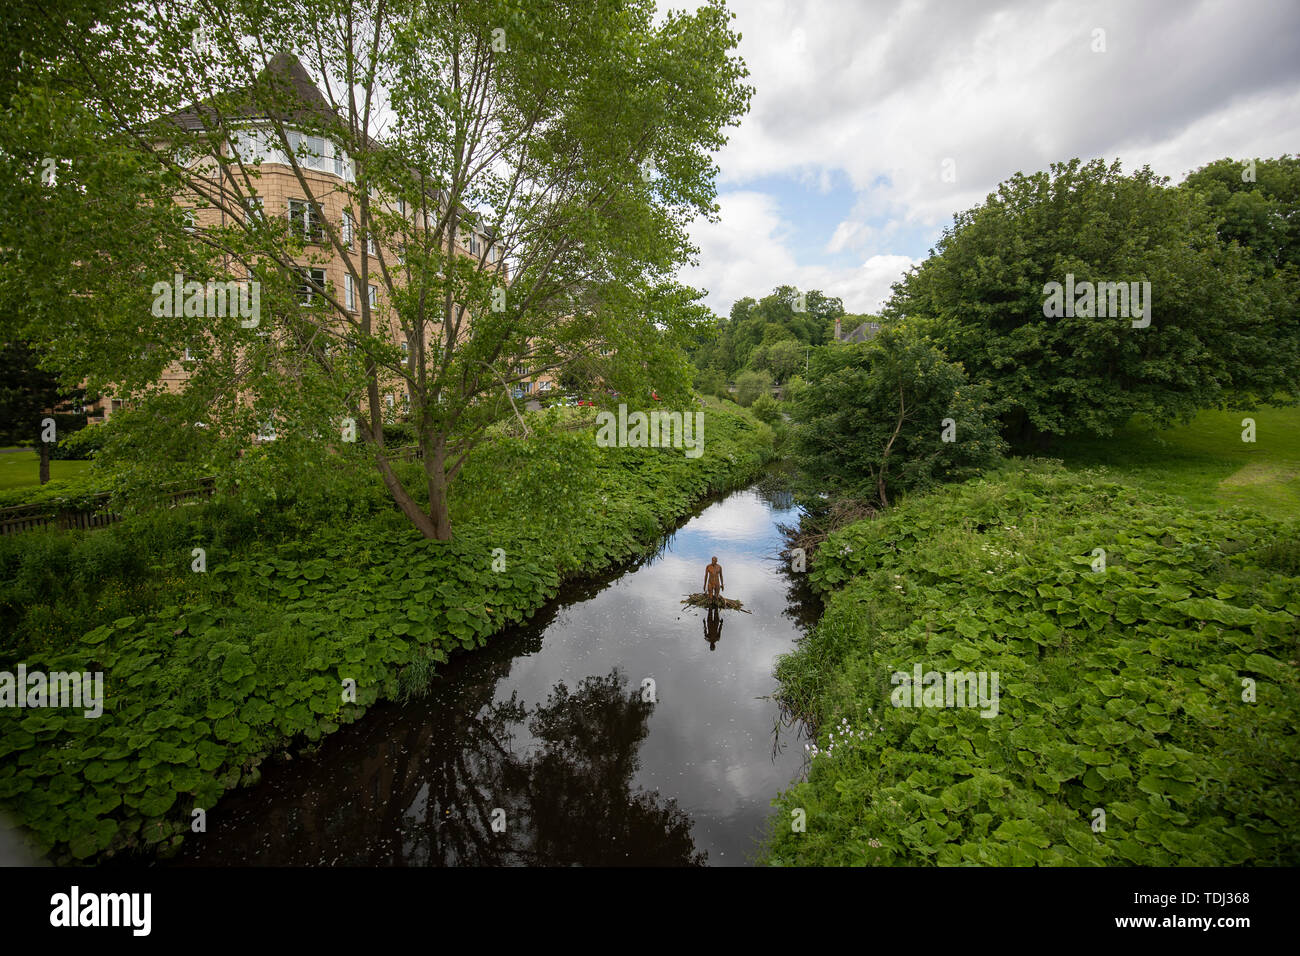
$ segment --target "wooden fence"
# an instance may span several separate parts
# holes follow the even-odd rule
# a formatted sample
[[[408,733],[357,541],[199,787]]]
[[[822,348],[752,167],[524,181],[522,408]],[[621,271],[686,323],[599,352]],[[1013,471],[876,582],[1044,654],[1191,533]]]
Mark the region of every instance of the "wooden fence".
[[[13,534],[40,528],[53,527],[66,530],[99,528],[120,520],[120,515],[106,510],[111,494],[103,493],[88,498],[89,505],[70,508],[58,508],[48,503],[23,505],[0,508],[0,534]],[[189,501],[211,497],[215,486],[215,478],[209,477],[201,480],[198,484],[166,492],[164,496],[169,506],[175,506]]]

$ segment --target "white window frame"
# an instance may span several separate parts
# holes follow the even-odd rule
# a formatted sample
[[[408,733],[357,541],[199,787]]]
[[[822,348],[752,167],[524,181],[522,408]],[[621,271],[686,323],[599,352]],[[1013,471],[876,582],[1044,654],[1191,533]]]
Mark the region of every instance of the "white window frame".
[[[325,238],[324,227],[318,214],[318,210],[313,202],[306,199],[294,197],[287,200],[287,215],[291,230],[295,229],[295,212],[301,212],[301,219],[302,239],[308,243],[323,243]]]
[[[310,306],[320,304],[321,296],[310,283],[319,278],[319,283],[323,289],[328,282],[326,270],[322,268],[310,267],[299,267],[299,272],[302,276],[302,282],[299,288],[299,305]]]

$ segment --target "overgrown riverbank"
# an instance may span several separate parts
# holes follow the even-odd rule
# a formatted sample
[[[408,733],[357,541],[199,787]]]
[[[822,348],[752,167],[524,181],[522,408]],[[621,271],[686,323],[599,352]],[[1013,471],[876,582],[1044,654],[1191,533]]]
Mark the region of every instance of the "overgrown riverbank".
[[[837,531],[821,546],[811,570],[812,584],[828,596],[826,614],[797,651],[782,659],[777,670],[788,705],[820,727],[807,779],[781,795],[766,860],[777,865],[881,864],[1142,865],[1297,864],[1293,831],[1300,822],[1300,683],[1296,676],[1300,625],[1300,527],[1249,511],[1191,511],[1181,501],[1059,465],[1016,462],[984,478],[915,498],[881,516]],[[953,706],[940,695],[899,699],[895,673],[912,676],[917,665],[926,672],[998,675],[997,707]],[[806,814],[806,833],[791,828],[797,809]]]
[[[422,540],[390,508],[301,491],[311,513],[257,516],[227,497],[86,534],[33,533],[0,543],[0,609],[17,625],[0,650],[0,669],[104,671],[106,707],[98,720],[59,709],[0,710],[0,803],[33,832],[39,849],[62,861],[178,845],[197,809],[210,810],[225,789],[255,782],[267,756],[356,720],[375,701],[420,688],[454,649],[478,647],[493,633],[531,616],[567,578],[592,574],[641,553],[700,498],[754,477],[771,455],[771,432],[743,413],[709,406],[703,456],[690,460],[678,449],[597,448],[590,433],[537,424],[531,438],[494,440],[466,466],[452,503],[456,540],[443,544]],[[194,547],[205,548],[206,573],[191,571]]]

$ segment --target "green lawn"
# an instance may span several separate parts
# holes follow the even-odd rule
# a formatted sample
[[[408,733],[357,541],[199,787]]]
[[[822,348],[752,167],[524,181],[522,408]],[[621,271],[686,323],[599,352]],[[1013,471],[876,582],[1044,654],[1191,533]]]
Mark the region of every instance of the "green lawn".
[[[39,462],[35,450],[24,450],[18,451],[0,450],[0,490],[39,485]],[[91,465],[91,461],[61,460],[50,461],[51,481],[79,476],[87,472]]]
[[[1193,507],[1213,509],[1234,505],[1250,506],[1264,513],[1280,517],[1300,515],[1300,408],[1265,408],[1250,412],[1204,411],[1189,425],[1156,434],[1136,421],[1112,439],[1073,439],[1062,442],[1047,454],[1062,458],[1070,467],[1105,466],[1130,483],[1183,497]],[[1244,418],[1252,418],[1255,423],[1255,442],[1242,441]]]

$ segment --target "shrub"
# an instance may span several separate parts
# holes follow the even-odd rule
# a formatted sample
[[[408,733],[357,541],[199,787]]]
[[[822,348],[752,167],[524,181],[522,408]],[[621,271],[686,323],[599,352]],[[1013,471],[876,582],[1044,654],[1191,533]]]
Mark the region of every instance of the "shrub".
[[[397,423],[384,425],[384,441],[386,446],[396,448],[417,444],[418,438],[415,423],[401,422]]]
[[[986,388],[969,384],[960,365],[948,361],[940,349],[912,327],[898,325],[884,329],[869,343],[819,348],[811,366],[810,383],[800,391],[793,413],[798,423],[796,458],[807,475],[833,490],[888,505],[891,492],[924,488],[940,481],[965,478],[996,462],[1004,450]]]
[[[770,425],[776,422],[781,416],[780,404],[769,394],[764,393],[758,396],[751,405],[751,412],[760,420]]]
[[[93,458],[104,445],[107,436],[104,424],[92,424],[78,430],[67,437],[62,439],[50,448],[50,458],[56,460],[88,460]]]
[[[747,408],[761,395],[770,393],[773,382],[771,374],[767,371],[757,370],[743,372],[737,377],[735,399],[740,405]]]

